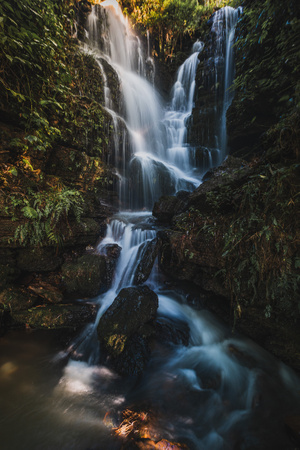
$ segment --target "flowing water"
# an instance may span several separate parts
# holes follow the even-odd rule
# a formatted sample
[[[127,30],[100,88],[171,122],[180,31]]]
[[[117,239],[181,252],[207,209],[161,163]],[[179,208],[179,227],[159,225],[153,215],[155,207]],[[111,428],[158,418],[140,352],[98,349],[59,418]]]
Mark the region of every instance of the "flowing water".
[[[99,348],[96,331],[99,318],[111,304],[122,287],[132,286],[137,265],[143,248],[156,234],[153,218],[149,211],[160,194],[195,188],[201,182],[193,165],[193,152],[188,143],[186,125],[193,106],[195,72],[204,43],[196,42],[190,56],[180,69],[173,90],[170,104],[164,107],[150,80],[145,79],[147,62],[151,57],[149,48],[145,59],[139,40],[135,37],[115,0],[107,0],[94,8],[88,20],[87,29],[89,47],[84,50],[93,54],[98,63],[105,87],[105,107],[111,116],[117,136],[122,128],[123,140],[119,136],[114,139],[115,161],[128,154],[128,161],[123,161],[117,166],[120,176],[120,198],[130,211],[124,211],[114,216],[108,225],[106,236],[98,245],[97,252],[105,254],[108,244],[117,244],[122,248],[111,290],[90,301],[98,305],[98,315],[95,323],[90,324],[68,345],[43,333],[26,334],[14,332],[2,339],[0,362],[1,397],[0,424],[0,446],[5,450],[39,450],[43,449],[106,450],[121,449],[121,442],[112,434],[112,429],[118,422],[120,412],[131,405],[145,405],[155,413],[155,433],[161,438],[185,443],[190,450],[257,449],[295,449],[285,433],[283,420],[286,415],[300,415],[300,379],[288,368],[252,342],[241,337],[232,337],[231,331],[205,310],[196,310],[188,305],[186,293],[165,289],[162,277],[155,266],[146,284],[158,294],[159,302],[158,315],[167,318],[172,322],[187,324],[190,330],[190,345],[156,346],[146,371],[140,378],[123,379],[111,370],[99,363]],[[122,99],[121,106],[114,104],[105,69],[108,63],[119,77]]]

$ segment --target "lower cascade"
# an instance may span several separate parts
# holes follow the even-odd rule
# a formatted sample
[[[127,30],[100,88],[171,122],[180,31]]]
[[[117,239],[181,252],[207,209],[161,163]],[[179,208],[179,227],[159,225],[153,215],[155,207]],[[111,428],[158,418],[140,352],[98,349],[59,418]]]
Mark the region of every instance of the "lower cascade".
[[[13,413],[17,428],[9,437],[11,449],[85,449],[166,448],[198,450],[249,449],[294,449],[282,428],[282,416],[295,414],[296,406],[293,397],[300,388],[300,382],[295,373],[251,341],[241,337],[232,337],[231,331],[206,310],[193,308],[187,294],[180,290],[168,289],[157,266],[157,234],[151,210],[155,201],[162,195],[173,195],[183,190],[192,191],[200,184],[202,175],[210,168],[222,162],[226,155],[226,111],[232,99],[230,89],[234,71],[232,49],[235,25],[240,11],[227,7],[215,13],[212,26],[218,45],[214,56],[216,84],[223,78],[223,102],[216,114],[213,140],[205,144],[207,151],[202,159],[197,157],[197,147],[189,143],[189,128],[195,97],[195,75],[205,44],[197,40],[190,55],[179,69],[169,105],[164,105],[147,74],[145,62],[150,52],[144,57],[140,41],[133,33],[117,2],[107,0],[94,7],[88,19],[84,51],[91,53],[98,63],[105,89],[104,106],[111,118],[115,134],[113,154],[109,156],[116,167],[119,177],[120,212],[114,215],[108,223],[106,234],[94,251],[103,256],[112,251],[118,256],[110,289],[90,301],[97,306],[97,319],[78,335],[67,349],[59,350],[49,342],[41,349],[31,341],[21,344],[20,370],[25,378],[16,392],[19,408]],[[119,106],[114,102],[106,71],[107,65],[117,76],[120,84],[121,100]],[[101,335],[101,327],[108,326],[113,313],[118,318],[108,339]],[[138,440],[141,446],[125,447],[128,436]],[[137,298],[130,311],[123,304]],[[143,317],[138,325],[134,317],[136,311]],[[38,355],[37,362],[30,360],[29,352]],[[4,417],[3,438],[8,440]],[[220,58],[225,72],[219,73]],[[47,351],[53,356],[50,362],[45,355]],[[0,376],[4,375],[0,358]],[[9,391],[3,401],[9,403]]]

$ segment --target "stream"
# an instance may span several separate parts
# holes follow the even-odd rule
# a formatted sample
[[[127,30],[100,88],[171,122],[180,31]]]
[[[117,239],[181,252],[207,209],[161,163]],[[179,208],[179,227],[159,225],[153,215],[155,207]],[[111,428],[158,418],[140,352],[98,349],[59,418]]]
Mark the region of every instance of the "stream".
[[[122,378],[109,368],[100,364],[100,350],[96,331],[99,320],[123,287],[132,286],[142,246],[156,237],[156,227],[151,212],[154,202],[163,194],[173,194],[182,190],[192,191],[200,184],[202,175],[210,168],[220,163],[226,155],[226,112],[232,98],[228,93],[234,74],[232,47],[235,25],[241,10],[226,7],[216,13],[212,25],[219,46],[215,52],[215,61],[219,68],[220,57],[225,59],[225,85],[223,105],[215,120],[215,146],[207,151],[203,165],[197,167],[195,149],[188,144],[187,124],[193,108],[196,69],[205,43],[197,41],[191,50],[191,54],[180,68],[167,106],[163,101],[146,75],[146,63],[151,55],[144,56],[140,41],[133,33],[116,0],[106,0],[92,10],[86,26],[87,39],[81,50],[92,54],[98,63],[105,90],[104,106],[111,116],[115,133],[113,161],[122,161],[115,166],[120,180],[119,193],[122,209],[109,221],[105,238],[98,244],[97,252],[104,253],[106,244],[118,244],[122,249],[110,291],[90,300],[98,306],[97,320],[70,340],[65,333],[11,331],[0,340],[0,447],[4,450],[116,450],[122,448],[122,439],[116,437],[111,429],[119,425],[121,412],[134,406],[151,410],[154,416],[153,432],[160,439],[183,443],[191,450],[279,449],[292,450],[296,447],[289,437],[284,423],[285,417],[300,415],[300,379],[294,372],[250,340],[242,336],[233,335],[232,330],[205,309],[191,307],[186,292],[169,288],[155,263],[146,284],[159,296],[158,316],[187,325],[190,331],[189,345],[156,345],[143,376]],[[120,80],[122,96],[121,106],[114,103],[105,68],[108,64]]]

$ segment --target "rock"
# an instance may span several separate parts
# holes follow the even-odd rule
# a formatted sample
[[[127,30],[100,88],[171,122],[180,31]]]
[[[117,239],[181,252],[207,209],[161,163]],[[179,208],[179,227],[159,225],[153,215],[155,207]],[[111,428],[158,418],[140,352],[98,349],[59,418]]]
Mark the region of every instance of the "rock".
[[[100,342],[102,347],[110,358],[112,364],[119,373],[125,375],[141,373],[144,369],[149,358],[150,352],[148,344],[149,338],[153,335],[155,330],[153,324],[158,306],[158,296],[146,286],[122,289],[112,304],[100,319],[97,331]]]
[[[58,303],[62,303],[64,297],[61,291],[56,287],[46,282],[41,281],[39,282],[30,284],[28,287],[29,290],[33,292],[46,302],[57,304]]]
[[[39,247],[34,249],[26,248],[20,249],[18,253],[17,261],[17,265],[20,270],[30,272],[49,272],[57,270],[61,266],[62,260],[56,253],[55,249],[51,247]]]
[[[0,264],[0,290],[4,288],[10,283],[16,280],[19,276],[20,272],[16,266],[8,264]]]
[[[112,270],[105,256],[94,254],[87,254],[74,261],[63,264],[62,271],[63,282],[68,294],[74,294],[78,297],[93,297],[106,291],[110,286],[112,279]]]
[[[147,281],[149,277],[153,267],[156,258],[158,253],[159,242],[157,239],[153,239],[152,241],[146,242],[141,251],[141,254],[139,258],[139,262],[136,269],[133,282],[134,285],[138,285],[142,284]]]
[[[122,248],[117,244],[108,244],[101,248],[101,253],[111,259],[118,259],[120,255]]]
[[[62,230],[64,237],[64,247],[75,247],[80,245],[85,246],[95,243],[103,232],[103,228],[101,224],[97,221],[92,218],[82,217],[78,223],[75,219],[69,221],[70,228],[67,230]]]
[[[23,310],[27,310],[27,309],[32,307],[37,301],[38,297],[35,293],[29,293],[26,289],[14,287],[10,287],[3,290],[0,294],[0,305],[3,310],[9,311],[11,315],[17,311]]]
[[[185,202],[181,198],[177,196],[165,195],[160,198],[154,205],[152,213],[154,217],[156,217],[159,222],[164,223],[170,223],[173,216],[180,212],[185,206]]]
[[[41,306],[32,308],[25,311],[17,311],[12,317],[15,325],[26,325],[36,329],[47,329],[70,328],[75,329],[80,327],[86,323],[94,321],[96,316],[96,308],[94,305],[86,304],[66,304],[62,305]]]

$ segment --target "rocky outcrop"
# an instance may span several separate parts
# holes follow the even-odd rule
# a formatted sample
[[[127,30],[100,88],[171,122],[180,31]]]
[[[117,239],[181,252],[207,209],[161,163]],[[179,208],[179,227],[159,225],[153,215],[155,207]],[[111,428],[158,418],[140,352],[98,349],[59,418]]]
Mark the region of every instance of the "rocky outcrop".
[[[83,303],[77,304],[63,303],[63,295],[59,290],[52,285],[44,282],[39,283],[35,282],[30,285],[27,289],[25,288],[12,287],[4,289],[0,294],[0,331],[1,333],[9,327],[24,327],[36,329],[54,329],[65,328],[76,329],[83,326],[85,323],[93,321],[96,315],[96,307],[92,305]]]

